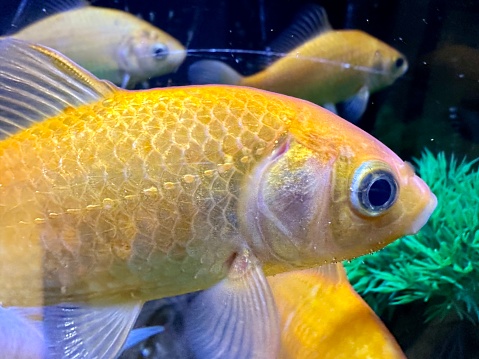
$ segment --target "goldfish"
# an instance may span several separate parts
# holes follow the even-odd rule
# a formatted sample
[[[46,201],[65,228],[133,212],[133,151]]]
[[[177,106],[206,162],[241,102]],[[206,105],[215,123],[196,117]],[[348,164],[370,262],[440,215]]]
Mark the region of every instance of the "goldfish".
[[[163,75],[175,71],[181,64],[186,56],[185,49],[178,40],[147,22],[120,10],[90,6],[87,1],[79,0],[72,1],[60,1],[38,4],[49,16],[40,19],[16,32],[9,35],[14,38],[36,43],[55,49],[73,60],[100,78],[108,80],[123,87],[133,87],[138,83],[145,81],[152,77]]]
[[[376,358],[393,359],[405,359],[405,356],[394,338],[377,316],[351,286],[341,263],[335,263],[312,269],[293,271],[267,277],[277,308],[280,319],[281,343],[279,358],[310,359],[316,358],[327,359],[351,358],[360,359]],[[182,357],[194,357],[194,353],[189,350],[188,337],[183,337],[184,329],[182,325],[187,320],[195,320],[188,316],[188,305],[193,296],[189,294],[178,297],[163,299],[149,303],[147,312],[142,312],[143,324],[159,320],[167,327],[159,332],[158,327],[142,327],[131,332],[129,338],[137,338],[142,331],[156,336],[129,351],[125,352],[121,358],[136,358],[140,349],[145,347],[152,359],[161,353],[164,357],[177,357],[177,353],[183,351]]]
[[[278,315],[266,276],[300,268],[310,268],[376,251],[401,236],[418,231],[425,224],[438,202],[427,185],[415,174],[413,168],[372,136],[317,105],[295,98],[251,88],[220,85],[172,87],[129,92],[99,79],[53,49],[10,38],[0,40],[0,275],[0,301],[3,307],[30,323],[30,329],[40,328],[43,346],[38,348],[48,357],[115,357],[126,339],[145,301],[203,290],[191,303],[192,319],[186,327],[198,357],[276,358],[280,340]],[[0,329],[9,328],[7,315],[0,316]]]
[[[248,76],[242,76],[226,64],[215,60],[203,60],[195,62],[189,67],[188,74],[190,81],[195,84],[224,83],[255,87],[304,99],[325,106],[334,111],[340,111],[344,117],[352,122],[357,122],[366,109],[370,94],[391,85],[395,80],[406,72],[408,65],[405,56],[386,44],[363,31],[355,30],[332,30],[325,11],[321,6],[309,6],[299,15],[297,20],[269,47],[268,52],[284,55],[258,73]]]
[[[393,337],[384,325],[372,310],[354,290],[348,281],[344,268],[341,263],[335,263],[312,269],[282,273],[268,278],[268,282],[272,290],[280,317],[281,327],[281,349],[279,358],[311,359],[316,358],[327,359],[354,358],[358,359],[363,358],[405,359],[406,357]]]

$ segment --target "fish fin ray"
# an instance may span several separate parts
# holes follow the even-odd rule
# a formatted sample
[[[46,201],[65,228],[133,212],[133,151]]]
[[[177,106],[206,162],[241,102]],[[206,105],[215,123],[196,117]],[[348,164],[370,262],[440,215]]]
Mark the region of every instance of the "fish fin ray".
[[[53,306],[44,307],[44,317],[43,321],[45,338],[47,347],[48,357],[53,359],[68,358],[115,358],[123,347],[128,335],[136,320],[142,307],[142,303],[137,302],[110,306],[99,306],[95,307],[65,303]]]
[[[303,44],[312,38],[324,33],[332,30],[326,12],[322,6],[310,4],[306,6],[300,11],[291,25],[275,40],[268,46],[267,50],[273,53],[285,54],[297,47]]]
[[[235,85],[240,83],[242,79],[241,75],[228,65],[220,61],[212,60],[202,60],[194,63],[188,68],[188,77],[190,82],[194,84],[228,84]]]
[[[208,358],[276,358],[278,353],[280,333],[279,328],[279,321],[274,299],[266,279],[258,262],[247,250],[236,257],[232,265],[227,278],[211,288],[200,293],[191,302],[185,316],[185,332],[192,350],[199,359]]]
[[[99,80],[85,70],[55,51],[41,46],[10,38],[0,39],[0,139],[12,134],[46,118],[59,114],[67,107],[76,107],[80,105],[96,101],[114,92],[117,88],[108,82]]]
[[[58,13],[67,11],[82,7],[89,6],[89,2],[85,0],[44,0],[40,1],[36,0],[22,0],[20,3],[14,16],[10,22],[10,28],[7,32],[7,34],[11,35],[25,27],[33,23]]]
[[[369,89],[364,85],[355,95],[337,104],[336,105],[338,115],[351,122],[356,124],[360,119],[366,110],[368,103],[370,94]]]

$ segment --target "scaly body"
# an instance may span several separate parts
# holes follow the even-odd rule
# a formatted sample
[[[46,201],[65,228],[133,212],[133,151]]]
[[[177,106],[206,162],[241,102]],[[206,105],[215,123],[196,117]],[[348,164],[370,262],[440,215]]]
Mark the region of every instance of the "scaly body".
[[[128,296],[151,290],[157,295],[166,296],[204,288],[225,275],[227,259],[245,243],[238,243],[237,205],[244,177],[257,162],[271,151],[275,140],[285,133],[285,114],[263,112],[268,107],[281,106],[279,101],[262,102],[262,95],[256,101],[239,96],[221,98],[220,91],[186,91],[179,88],[138,94],[121,92],[92,106],[66,110],[63,114],[35,126],[20,134],[0,143],[0,221],[1,239],[13,247],[42,249],[36,255],[45,252],[43,266],[47,296],[66,288],[68,295],[85,295],[97,291],[110,295],[120,290]],[[31,273],[23,273],[28,267],[19,267],[2,257],[2,278],[8,278],[29,291],[22,298],[29,298],[32,287],[26,285],[31,279]],[[265,115],[260,122],[255,114],[256,110]],[[181,275],[192,278],[185,283],[178,279]],[[137,104],[135,111],[121,103]],[[7,293],[1,297],[4,304],[9,302]],[[19,281],[17,276],[24,274],[24,281]]]

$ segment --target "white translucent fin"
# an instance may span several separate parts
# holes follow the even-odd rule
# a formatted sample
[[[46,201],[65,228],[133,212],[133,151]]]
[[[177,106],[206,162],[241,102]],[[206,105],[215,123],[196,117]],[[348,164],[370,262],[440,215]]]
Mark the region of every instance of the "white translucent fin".
[[[231,359],[260,359],[277,358],[280,338],[279,325],[276,307],[267,281],[257,261],[248,251],[237,256],[232,265],[228,277],[214,287],[202,292],[191,302],[185,315],[185,336],[197,358],[202,359],[226,358]]]
[[[30,24],[57,13],[63,12],[81,7],[87,6],[90,4],[85,0],[22,0],[19,4],[16,12],[11,22],[11,28],[6,32],[9,34],[13,33]]]
[[[214,60],[203,60],[193,63],[188,70],[188,79],[193,84],[229,84],[234,85],[239,84],[242,79],[242,76],[232,68],[223,62]]]
[[[41,327],[41,322],[35,319],[41,317],[41,309],[19,308],[6,308],[0,307],[0,357],[5,358],[38,359],[44,357],[44,342]]]
[[[68,107],[76,107],[80,105],[97,101],[115,91],[116,87],[108,82],[99,80],[88,72],[57,52],[41,46],[10,38],[0,39],[0,139],[10,135],[37,122],[58,114]]]
[[[272,42],[268,48],[268,50],[276,53],[287,53],[311,39],[319,35],[332,29],[327,17],[326,11],[321,6],[311,4],[304,7],[302,11],[298,14],[293,22],[277,39]]]
[[[341,117],[353,123],[357,123],[360,119],[366,110],[369,99],[370,94],[368,88],[364,85],[357,94],[337,104],[336,105],[337,114]]]
[[[45,307],[43,321],[45,338],[47,349],[47,357],[53,359],[83,358],[87,359],[104,359],[115,358],[121,350],[133,325],[142,307],[141,303],[130,303],[113,306],[93,307],[83,305],[67,304]]]

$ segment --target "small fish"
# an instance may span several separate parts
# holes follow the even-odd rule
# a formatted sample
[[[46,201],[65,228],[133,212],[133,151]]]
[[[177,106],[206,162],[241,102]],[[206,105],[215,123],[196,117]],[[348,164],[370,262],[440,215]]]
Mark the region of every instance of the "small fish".
[[[60,0],[55,2],[49,2],[32,5],[41,6],[48,16],[26,26],[17,32],[8,35],[15,38],[47,46],[60,52],[91,72],[99,78],[108,80],[123,87],[133,87],[137,84],[150,78],[176,71],[183,61],[186,55],[184,47],[175,39],[166,33],[150,24],[128,13],[119,10],[90,6],[84,0]]]
[[[336,263],[313,269],[283,273],[268,278],[268,282],[272,290],[280,317],[281,326],[281,349],[279,358],[310,359],[318,358],[325,359],[350,358],[363,359],[373,358],[392,359],[405,359],[406,357],[393,337],[373,311],[354,290],[348,280],[342,264]]]
[[[3,309],[22,314],[27,321],[39,321],[46,357],[114,357],[121,349],[145,301],[202,290],[190,303],[191,319],[185,328],[199,359],[225,355],[230,358],[276,358],[280,339],[277,311],[265,276],[290,270],[315,267],[377,250],[399,237],[419,231],[436,207],[436,198],[411,167],[373,137],[321,107],[302,100],[257,89],[221,85],[161,88],[142,91],[126,91],[95,77],[52,49],[9,38],[0,40],[0,300]],[[0,337],[0,348],[8,340]],[[28,314],[40,309],[40,316]]]
[[[352,122],[357,122],[365,110],[370,94],[391,85],[395,80],[406,72],[408,66],[406,57],[386,44],[362,31],[356,30],[333,30],[329,23],[325,10],[318,6],[309,6],[299,17],[297,21],[277,40],[267,49],[272,53],[285,54],[281,58],[254,75],[243,77],[226,64],[213,60],[202,60],[191,65],[189,69],[189,79],[194,84],[223,83],[255,87],[300,98],[334,109],[334,104],[342,103],[342,116]]]

